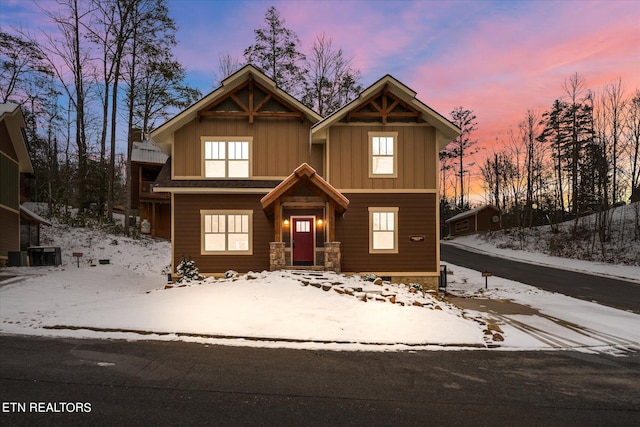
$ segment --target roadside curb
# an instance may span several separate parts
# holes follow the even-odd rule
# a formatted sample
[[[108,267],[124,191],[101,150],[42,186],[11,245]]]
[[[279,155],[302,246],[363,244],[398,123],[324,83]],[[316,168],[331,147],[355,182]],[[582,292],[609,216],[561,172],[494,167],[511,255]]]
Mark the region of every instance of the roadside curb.
[[[71,330],[76,331],[85,330],[94,332],[113,333],[129,333],[148,336],[156,335],[161,336],[172,336],[188,338],[219,339],[252,341],[259,342],[278,342],[304,344],[304,343],[319,344],[340,344],[345,345],[349,344],[371,346],[405,346],[413,348],[428,347],[462,348],[479,349],[493,348],[493,346],[482,344],[458,343],[401,343],[351,341],[341,340],[312,340],[289,338],[263,337],[239,336],[235,336],[215,334],[207,334],[183,332],[157,332],[151,331],[121,328],[106,328],[83,326],[59,325],[52,326],[43,326],[42,329],[53,330]]]

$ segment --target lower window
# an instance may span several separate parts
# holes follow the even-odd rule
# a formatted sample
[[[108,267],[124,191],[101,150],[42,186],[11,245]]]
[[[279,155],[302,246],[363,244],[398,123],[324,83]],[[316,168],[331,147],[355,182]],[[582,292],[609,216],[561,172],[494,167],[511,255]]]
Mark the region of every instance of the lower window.
[[[369,253],[398,253],[398,207],[369,207]]]
[[[238,211],[221,210],[217,211],[201,211],[202,233],[202,254],[252,254],[252,211]]]

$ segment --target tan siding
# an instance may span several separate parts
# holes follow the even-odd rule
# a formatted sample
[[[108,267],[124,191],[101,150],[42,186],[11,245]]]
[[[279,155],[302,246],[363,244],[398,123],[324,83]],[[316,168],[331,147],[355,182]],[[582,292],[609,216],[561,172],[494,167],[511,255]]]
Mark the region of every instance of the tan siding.
[[[201,176],[202,159],[201,136],[216,136],[229,137],[244,136],[253,137],[252,156],[252,176],[269,176],[280,177],[287,176],[298,166],[304,162],[310,162],[309,149],[309,131],[311,124],[307,119],[303,122],[297,119],[280,119],[256,118],[254,124],[250,124],[247,119],[224,118],[226,119],[204,119],[200,122],[196,119],[175,132],[174,147],[174,174],[175,178]]]
[[[314,168],[322,177],[326,178],[325,171],[324,167],[325,145],[321,144],[313,144],[311,151],[310,166]]]
[[[435,189],[437,184],[436,179],[436,170],[438,166],[438,160],[435,155],[435,128],[427,126],[371,126],[353,125],[351,126],[335,126],[330,129],[330,134],[329,175],[331,184],[341,189]],[[370,131],[389,132],[398,132],[398,178],[368,178],[369,166],[368,135]]]
[[[344,193],[350,201],[349,207],[344,216],[336,220],[336,240],[342,242],[342,271],[347,272],[377,271],[382,272],[437,272],[437,254],[436,219],[437,199],[436,194],[364,194]],[[369,254],[369,206],[386,207],[398,207],[398,254]],[[425,242],[411,242],[409,236],[425,235]]]
[[[263,195],[185,195],[175,194],[174,199],[174,221],[175,229],[173,245],[174,249],[174,265],[178,266],[183,256],[191,256],[201,273],[222,273],[231,269],[241,272],[269,270],[269,242],[273,241],[274,231],[272,221],[264,214],[259,201]],[[201,255],[201,220],[200,209],[211,210],[222,209],[253,210],[253,255]]]

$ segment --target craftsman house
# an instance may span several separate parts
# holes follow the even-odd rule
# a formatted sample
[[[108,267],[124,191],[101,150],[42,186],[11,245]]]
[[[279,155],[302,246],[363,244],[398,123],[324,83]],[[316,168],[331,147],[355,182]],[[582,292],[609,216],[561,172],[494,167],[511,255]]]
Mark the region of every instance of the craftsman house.
[[[242,272],[304,267],[356,273],[370,272],[399,279],[406,278],[435,285],[439,271],[438,152],[460,133],[458,128],[417,99],[413,91],[392,77],[387,75],[362,92],[356,100],[324,119],[279,88],[261,72],[249,65],[227,78],[220,87],[152,132],[151,139],[169,158],[154,184],[154,192],[170,192],[172,205],[172,265],[174,269],[183,257],[192,257],[203,274],[221,274],[230,269]]]

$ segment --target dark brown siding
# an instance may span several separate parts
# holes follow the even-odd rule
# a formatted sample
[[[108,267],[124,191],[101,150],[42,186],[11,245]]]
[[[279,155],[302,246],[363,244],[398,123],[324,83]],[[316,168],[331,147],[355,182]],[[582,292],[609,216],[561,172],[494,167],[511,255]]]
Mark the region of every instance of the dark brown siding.
[[[344,216],[336,220],[336,240],[341,242],[342,262],[342,272],[437,272],[436,252],[438,243],[436,237],[436,194],[429,193],[409,194],[344,194],[350,201],[349,206]],[[395,254],[369,254],[369,206],[380,207],[398,207],[398,242],[399,252]],[[426,236],[423,242],[412,242],[409,236]]]
[[[0,151],[16,162],[18,161],[17,155],[13,146],[11,138],[5,122],[1,120],[0,125]]]
[[[19,240],[20,234],[19,215],[17,212],[13,212],[4,208],[0,207],[0,224],[2,224],[0,235],[0,257],[7,257],[9,251],[20,251],[20,244]]]
[[[500,229],[500,222],[493,222],[492,219],[495,215],[496,216],[500,217],[500,212],[489,208],[478,213],[477,224],[477,232],[495,231]]]
[[[179,264],[183,256],[192,257],[201,273],[223,273],[228,270],[234,270],[241,272],[269,270],[269,244],[274,238],[274,232],[273,221],[266,216],[260,205],[260,200],[265,194],[231,195],[187,195],[175,194],[174,199],[174,222],[175,228],[173,245],[174,251],[174,267]],[[201,220],[200,209],[207,210],[253,210],[253,255],[201,255]]]
[[[140,207],[139,197],[140,197],[139,189],[140,185],[140,170],[141,166],[135,162],[131,162],[131,173],[130,196],[131,209],[139,209]]]

